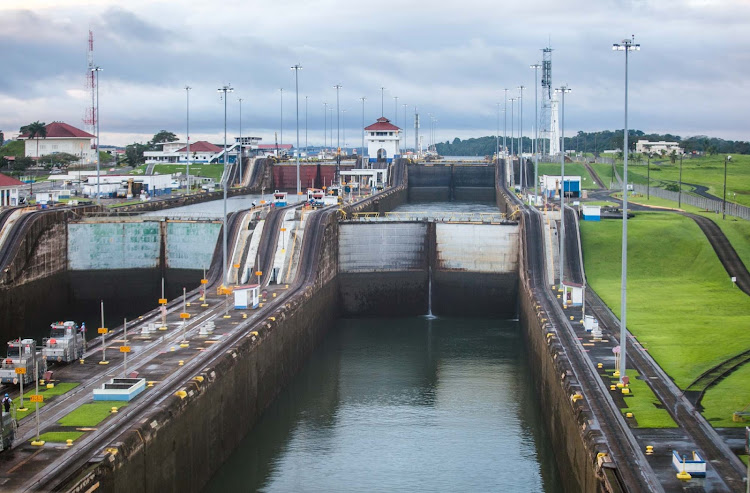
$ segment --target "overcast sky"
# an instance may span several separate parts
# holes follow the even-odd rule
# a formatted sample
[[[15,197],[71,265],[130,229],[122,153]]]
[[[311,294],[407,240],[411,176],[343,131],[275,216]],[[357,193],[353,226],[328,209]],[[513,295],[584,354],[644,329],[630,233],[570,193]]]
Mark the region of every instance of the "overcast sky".
[[[243,135],[256,135],[271,144],[280,128],[280,91],[283,87],[283,143],[293,143],[295,131],[294,64],[299,63],[300,141],[304,146],[306,95],[309,144],[323,145],[324,102],[336,104],[335,84],[341,84],[340,101],[347,144],[359,146],[364,95],[366,125],[381,115],[381,87],[385,87],[384,115],[403,128],[404,104],[408,104],[408,140],[413,143],[413,115],[415,105],[422,116],[422,133],[427,135],[428,113],[435,114],[437,141],[495,134],[498,102],[503,100],[503,89],[526,85],[524,100],[524,133],[530,134],[534,118],[534,72],[528,65],[541,61],[541,50],[551,39],[553,86],[568,84],[574,92],[566,96],[565,118],[566,136],[578,131],[623,128],[624,53],[611,51],[611,45],[634,33],[643,50],[630,56],[629,128],[687,136],[699,134],[750,141],[750,97],[750,2],[746,0],[530,0],[520,2],[462,1],[226,0],[215,2],[200,0],[0,0],[0,130],[13,137],[21,125],[34,121],[64,121],[80,128],[90,98],[86,91],[88,29],[95,33],[95,63],[100,66],[100,121],[103,145],[147,141],[157,130],[166,129],[185,139],[186,85],[190,85],[191,140],[222,141],[224,108],[216,89],[230,83],[235,90],[228,100],[229,139],[239,133],[239,97],[244,99],[242,106]],[[398,115],[395,119],[394,96],[398,96]]]

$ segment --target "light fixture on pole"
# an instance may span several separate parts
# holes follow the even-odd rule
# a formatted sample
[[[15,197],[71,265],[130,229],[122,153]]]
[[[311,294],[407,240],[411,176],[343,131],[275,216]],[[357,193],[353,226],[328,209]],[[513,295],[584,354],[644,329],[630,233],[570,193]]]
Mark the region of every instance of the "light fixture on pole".
[[[305,149],[306,155],[307,157],[309,153],[308,150],[308,96],[305,96]]]
[[[191,190],[190,185],[190,145],[189,122],[189,95],[192,88],[189,86],[185,86],[187,100],[186,113],[186,130],[187,140],[186,157],[187,155],[186,178],[187,178],[186,185],[187,193],[189,194]]]
[[[280,88],[280,137],[279,139],[280,141],[280,145],[283,149],[283,88]]]
[[[385,87],[382,87],[381,85],[381,116],[384,116],[384,91]]]
[[[337,184],[340,180],[340,152],[341,148],[340,141],[340,120],[339,97],[339,92],[342,86],[340,84],[336,84],[334,87],[336,90],[336,102],[337,124],[337,138],[336,161],[335,175],[334,179]]]
[[[619,377],[621,383],[626,376],[626,341],[627,331],[626,327],[627,311],[627,210],[628,159],[629,150],[628,147],[628,61],[629,51],[640,51],[640,45],[634,43],[634,35],[629,39],[625,39],[620,43],[613,44],[613,51],[625,51],[625,87],[624,110],[624,138],[623,153],[624,157],[623,180],[623,194],[622,198],[623,206],[622,248],[621,261],[622,268],[621,273],[621,286],[620,341],[620,362],[619,369],[620,373]]]
[[[238,98],[239,106],[239,154],[238,152],[239,160],[239,183],[242,187],[243,179],[243,154],[242,131],[242,104],[243,98]]]
[[[223,243],[222,272],[222,286],[224,289],[227,285],[227,213],[226,209],[228,176],[226,176],[226,170],[228,157],[227,156],[227,94],[233,92],[233,88],[229,85],[225,85],[217,90],[222,96],[224,103],[224,144],[223,163],[224,167],[223,180]]]
[[[365,135],[364,124],[365,120],[364,118],[365,106],[365,102],[367,98],[363,96],[363,97],[358,98],[361,100],[362,104],[362,142],[361,153],[362,159],[364,159],[365,153],[364,147]],[[362,166],[364,167],[364,162],[362,162]]]
[[[534,132],[535,132],[533,149],[535,162],[534,177],[534,200],[536,206],[538,194],[538,129],[539,125],[538,114],[538,69],[541,68],[541,64],[533,64],[529,66],[535,70],[535,109]]]
[[[401,104],[404,108],[404,125],[403,132],[404,148],[403,146],[404,152],[406,152],[407,146],[407,135],[406,137],[407,127],[406,123],[407,121],[407,104]]]
[[[722,219],[725,219],[726,201],[727,178],[727,162],[732,160],[731,155],[726,155],[724,161],[724,173],[723,192],[722,215]]]
[[[397,116],[398,114],[398,96],[393,96],[395,102],[394,105],[394,126],[398,126]],[[397,150],[400,155],[401,148],[400,150],[400,139],[399,137],[397,144]]]
[[[564,170],[565,164],[564,120],[565,102],[565,94],[571,92],[571,89],[565,85],[555,90],[555,93],[561,94],[561,169],[560,192],[560,255],[559,261],[560,263],[560,288],[561,290],[564,282],[564,261],[565,231],[564,208],[565,184],[565,174]],[[562,303],[565,304],[565,299]]]
[[[500,148],[499,143],[499,131],[500,109],[500,102],[496,102],[497,107],[497,111],[496,134],[496,155],[498,163],[499,163],[500,156],[499,149]]]
[[[95,116],[96,126],[96,158],[97,180],[97,205],[100,205],[101,200],[100,187],[100,156],[99,152],[100,140],[99,96],[99,72],[103,70],[101,67],[97,66],[91,69],[96,75],[96,112]],[[32,184],[32,190],[33,188],[33,182]]]
[[[515,179],[514,158],[513,160],[514,152],[514,104],[517,98],[510,98],[511,106],[511,123],[510,146],[510,164],[511,182],[515,191]]]
[[[342,150],[346,156],[346,146],[345,125],[345,114],[347,110],[348,109],[342,109],[341,112],[342,134],[343,148]]]
[[[520,91],[519,96],[519,147],[518,145],[519,153],[519,160],[520,174],[521,188],[522,194],[525,187],[527,179],[523,156],[523,91],[526,86],[522,85],[518,87],[519,91]]]
[[[300,156],[299,133],[299,102],[298,79],[298,73],[303,67],[298,63],[290,68],[295,71],[295,81],[296,103],[296,174],[297,196],[301,195],[300,166]]]
[[[327,131],[328,111],[328,107],[327,109],[328,103],[323,101],[324,109],[324,150],[327,145]]]

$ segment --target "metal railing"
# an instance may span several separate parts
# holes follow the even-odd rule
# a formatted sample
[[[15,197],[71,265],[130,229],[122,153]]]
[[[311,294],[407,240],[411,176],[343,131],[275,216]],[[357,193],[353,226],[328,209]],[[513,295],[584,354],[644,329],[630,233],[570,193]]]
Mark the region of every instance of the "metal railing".
[[[722,209],[723,201],[695,195],[683,192],[679,198],[680,193],[654,187],[649,187],[639,184],[633,186],[634,191],[640,194],[645,195],[649,194],[664,199],[670,200],[676,202],[680,201],[691,206],[696,207],[702,210],[718,213],[722,213]],[[750,208],[733,202],[726,202],[726,214],[748,220],[750,220]]]
[[[373,212],[361,212],[352,214],[352,220],[364,222],[385,222],[408,221],[427,221],[455,223],[494,224],[507,222],[507,217],[505,213],[499,212],[456,212],[415,211],[411,212],[387,212],[383,213]]]

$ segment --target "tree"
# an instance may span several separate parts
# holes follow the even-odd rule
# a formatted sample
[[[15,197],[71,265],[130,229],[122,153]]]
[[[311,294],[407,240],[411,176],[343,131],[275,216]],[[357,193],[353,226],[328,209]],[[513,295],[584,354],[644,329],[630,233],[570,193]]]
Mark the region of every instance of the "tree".
[[[165,130],[161,130],[155,134],[151,140],[149,144],[153,145],[170,142],[174,142],[178,140],[177,136],[172,132],[170,132]]]
[[[108,164],[114,160],[114,156],[111,154],[105,151],[101,151],[99,152],[100,156],[100,163],[107,164]]]
[[[671,164],[675,164],[676,163],[677,155],[676,150],[673,149],[670,154],[670,160]]]
[[[125,149],[125,160],[129,165],[134,166],[141,164],[145,161],[144,156],[144,152],[148,150],[148,146],[143,144],[138,143],[134,143],[129,145]]]
[[[38,159],[38,162],[42,164],[47,169],[51,168],[55,165],[58,165],[63,168],[67,168],[71,164],[79,160],[79,156],[62,152],[64,153],[58,153],[45,155]]]
[[[37,146],[36,156],[38,159],[39,155],[39,138],[46,138],[47,132],[45,123],[37,121],[33,122],[20,128],[20,132],[25,135],[29,138],[35,138],[37,143],[36,148]]]

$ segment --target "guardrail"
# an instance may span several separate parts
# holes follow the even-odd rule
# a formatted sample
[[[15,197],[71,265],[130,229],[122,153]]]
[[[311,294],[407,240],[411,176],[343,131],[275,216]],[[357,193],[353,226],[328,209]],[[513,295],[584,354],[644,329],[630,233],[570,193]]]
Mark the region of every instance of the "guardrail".
[[[356,221],[365,222],[426,221],[458,223],[495,224],[508,222],[507,214],[500,212],[466,212],[414,211],[412,212],[360,212],[352,214],[352,220]]]
[[[677,202],[680,200],[684,203],[708,211],[718,213],[722,212],[723,201],[694,195],[684,192],[679,198],[680,193],[654,187],[649,187],[635,183],[633,187],[635,192],[646,195],[647,194],[653,195],[657,197]],[[726,202],[726,214],[748,220],[750,220],[750,208],[733,202]]]

